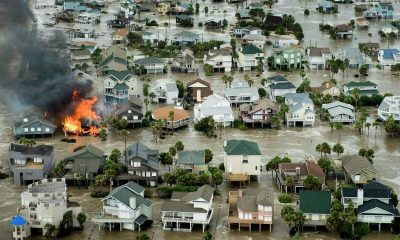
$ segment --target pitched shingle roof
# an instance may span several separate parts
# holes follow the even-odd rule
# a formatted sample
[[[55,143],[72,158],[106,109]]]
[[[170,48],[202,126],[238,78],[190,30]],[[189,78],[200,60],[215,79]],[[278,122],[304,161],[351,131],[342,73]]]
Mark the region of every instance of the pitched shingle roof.
[[[363,203],[362,205],[358,206],[357,210],[357,214],[368,215],[368,213],[364,214],[363,213],[370,210],[375,208],[379,208],[383,210],[388,212],[388,214],[380,214],[383,215],[390,215],[399,216],[399,212],[392,204],[388,204],[376,199],[372,199]],[[379,214],[373,213],[373,215],[381,215]]]
[[[317,191],[305,190],[301,190],[300,193],[300,210],[304,213],[326,214],[330,214],[331,202],[331,193],[328,191]]]
[[[54,147],[53,146],[45,145],[32,146],[32,147],[22,145],[11,143],[9,149],[10,151],[14,152],[18,152],[25,155],[35,155],[48,156],[52,154],[54,150],[53,151]]]
[[[345,169],[345,170],[351,174],[355,174],[359,172],[364,169],[368,169],[371,171],[376,172],[376,171],[373,166],[367,159],[362,157],[358,155],[349,155],[341,157],[342,165]]]
[[[130,198],[132,197],[136,198],[136,207],[134,210],[138,208],[142,205],[149,207],[153,204],[152,203],[151,201],[141,196],[140,193],[144,191],[144,188],[133,182],[129,182],[129,183],[123,185],[116,188],[106,196],[103,200],[107,199],[111,197],[119,201],[125,205],[131,208],[130,203]]]
[[[205,151],[203,150],[187,150],[183,151],[178,151],[178,158],[176,162],[178,165],[181,164],[201,165],[205,164]]]
[[[257,143],[245,140],[228,140],[225,147],[224,148],[226,154],[229,155],[261,155],[261,153]]]
[[[257,47],[251,44],[247,45],[242,48],[242,53],[245,54],[254,54],[263,53],[262,50],[261,50]]]
[[[164,64],[164,61],[162,59],[155,57],[147,57],[133,61],[133,63],[140,65],[155,64]]]

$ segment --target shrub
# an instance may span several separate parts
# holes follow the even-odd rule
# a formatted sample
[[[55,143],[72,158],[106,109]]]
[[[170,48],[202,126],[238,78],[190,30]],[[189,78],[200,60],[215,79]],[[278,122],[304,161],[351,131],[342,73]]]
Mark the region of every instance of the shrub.
[[[240,127],[241,123],[241,121],[236,119],[235,119],[233,123],[233,127],[236,128]]]
[[[183,192],[193,192],[197,190],[199,188],[196,186],[175,186],[171,187],[158,187],[157,190],[157,196],[160,198],[169,198],[172,196],[172,192],[176,191]]]
[[[266,90],[263,88],[259,88],[258,91],[260,98],[264,98],[267,94]]]
[[[95,198],[102,198],[106,197],[109,193],[108,191],[99,190],[95,190],[91,192],[90,197]]]
[[[246,125],[242,124],[239,126],[239,130],[244,131],[244,130],[248,130],[248,127]]]
[[[6,173],[2,172],[0,172],[0,179],[4,179],[9,177],[10,176]]]
[[[308,16],[309,14],[310,16],[310,11],[307,9],[304,10],[304,15]]]
[[[224,172],[225,170],[225,168],[224,163],[220,163],[218,167],[220,170]]]
[[[280,194],[278,198],[279,202],[282,203],[289,203],[293,202],[293,200],[292,196],[291,196],[288,194]]]
[[[219,190],[217,189],[214,190],[214,195],[217,196],[221,196],[221,194]]]
[[[144,191],[144,197],[147,198],[151,198],[154,192],[153,189],[146,188]]]

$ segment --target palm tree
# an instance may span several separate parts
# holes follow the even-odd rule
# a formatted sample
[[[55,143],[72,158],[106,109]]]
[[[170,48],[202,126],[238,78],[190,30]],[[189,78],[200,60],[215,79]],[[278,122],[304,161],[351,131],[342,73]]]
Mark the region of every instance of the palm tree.
[[[254,83],[254,79],[253,81],[250,76],[247,74],[245,75],[244,76],[245,81],[249,84],[250,88]]]
[[[376,134],[378,126],[380,126],[380,122],[376,120],[372,123],[372,126],[376,127],[375,128],[375,137],[376,139]]]
[[[367,133],[369,137],[369,129],[371,125],[372,124],[368,122],[366,123],[365,124],[366,129],[367,127]]]
[[[148,105],[150,102],[148,98],[146,97],[144,100],[145,107],[146,111],[147,114],[148,111]]]
[[[267,0],[266,3],[268,6],[270,10],[275,2],[274,0]]]
[[[342,145],[338,143],[334,145],[332,149],[333,152],[337,153],[338,157],[344,152],[344,149]]]
[[[340,132],[343,128],[343,123],[339,122],[337,123],[335,123],[335,127],[338,132],[338,133],[339,143],[340,141]]]
[[[156,95],[154,92],[151,92],[149,95],[150,99],[151,97],[151,102],[154,102],[154,97],[155,99]]]
[[[323,152],[322,150],[322,146],[323,145],[320,144],[316,145],[315,150],[321,154],[321,157]]]
[[[125,164],[127,161],[127,144],[128,136],[129,132],[125,129],[122,129],[120,132],[122,138],[123,138],[124,142],[124,146]]]
[[[169,118],[171,122],[171,131],[173,135],[174,127],[173,129],[174,117],[174,111],[170,111],[169,114]]]
[[[357,113],[358,103],[358,102],[360,98],[361,92],[359,88],[354,88],[351,92],[351,94],[353,97],[355,101],[356,105],[355,109]]]
[[[222,78],[223,81],[226,86],[227,87],[228,87],[229,77],[228,75],[224,74]]]
[[[31,147],[36,144],[35,140],[31,139],[23,138],[22,137],[19,141],[20,144],[25,145],[23,146]]]
[[[347,71],[347,79],[348,77],[348,72],[350,61],[347,57],[344,61]]]

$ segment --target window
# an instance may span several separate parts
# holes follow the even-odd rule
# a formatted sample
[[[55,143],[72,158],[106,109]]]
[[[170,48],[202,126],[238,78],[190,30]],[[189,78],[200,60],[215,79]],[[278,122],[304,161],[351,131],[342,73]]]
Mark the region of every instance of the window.
[[[24,132],[28,132],[28,128],[24,128]]]
[[[45,130],[46,132],[50,132],[50,128],[47,127]]]
[[[39,128],[38,126],[37,131],[40,132],[42,131],[40,126]]]
[[[248,163],[248,157],[249,156],[245,155],[243,157],[243,162],[241,163]]]
[[[141,163],[139,162],[133,162],[133,166],[136,167],[140,167],[141,165]]]
[[[34,160],[35,163],[43,163],[43,159],[41,158],[39,158],[35,157]]]
[[[35,128],[33,127],[31,127],[30,131],[33,132],[35,132]]]
[[[272,207],[270,206],[264,206],[264,211],[272,211]]]
[[[28,118],[24,118],[23,121],[24,123],[28,122]]]
[[[129,109],[128,112],[129,114],[132,113],[132,110]]]
[[[258,166],[255,166],[255,170],[257,171],[258,170]]]
[[[151,172],[149,171],[146,172],[146,177],[150,177],[151,176]]]
[[[155,176],[157,176],[157,172],[153,171],[152,174],[153,178]]]
[[[25,161],[20,159],[15,159],[15,164],[20,165],[26,164],[25,163]]]

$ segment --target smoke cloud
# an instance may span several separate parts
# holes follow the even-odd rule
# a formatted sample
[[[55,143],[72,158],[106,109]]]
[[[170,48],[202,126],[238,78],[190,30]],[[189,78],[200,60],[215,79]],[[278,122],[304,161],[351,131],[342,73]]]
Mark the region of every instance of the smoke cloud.
[[[31,24],[31,13],[27,5],[24,0],[0,0],[0,16],[2,16],[2,25],[0,25],[0,87],[2,94],[0,94],[12,112],[21,111],[25,109],[33,107],[49,114],[56,119],[62,115],[71,113],[73,108],[72,103],[72,93],[75,89],[81,97],[86,97],[92,92],[92,82],[83,82],[77,81],[73,78],[69,63],[66,57],[61,56],[58,52],[63,52],[58,49],[50,48],[49,43],[53,46],[66,47],[63,35],[59,32],[55,32],[53,38],[46,41],[39,38],[36,34],[35,24]]]

